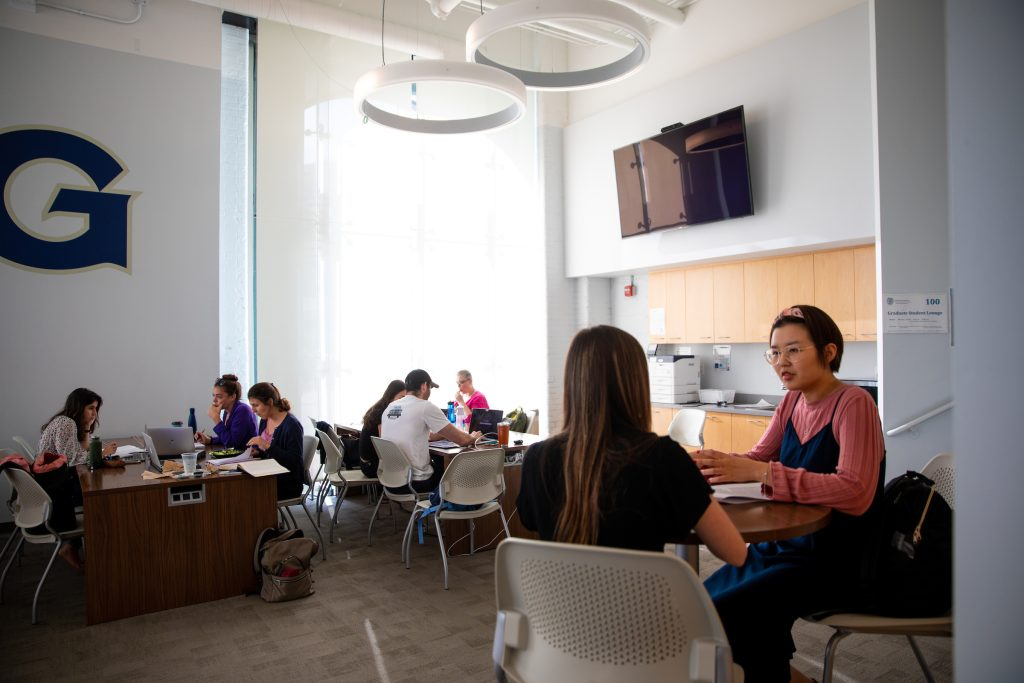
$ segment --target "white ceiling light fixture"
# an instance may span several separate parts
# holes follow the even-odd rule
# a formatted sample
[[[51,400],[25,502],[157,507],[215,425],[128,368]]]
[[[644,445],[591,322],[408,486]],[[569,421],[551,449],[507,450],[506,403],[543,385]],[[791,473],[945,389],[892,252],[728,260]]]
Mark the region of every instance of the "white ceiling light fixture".
[[[389,64],[363,74],[354,85],[354,99],[357,112],[380,125],[409,132],[440,134],[459,134],[493,130],[513,123],[523,115],[527,106],[527,95],[525,86],[519,79],[503,70],[482,64],[444,60],[415,60]],[[496,93],[509,102],[506,106],[492,112],[460,118],[421,118],[413,111],[408,115],[390,110],[371,101],[375,94],[394,86],[424,86],[432,83],[455,84],[484,90],[489,94]]]
[[[651,40],[648,25],[640,15],[624,6],[607,0],[522,0],[490,10],[471,23],[466,35],[466,55],[468,61],[499,68],[515,76],[531,89],[546,90],[577,90],[605,84],[624,78],[641,68],[649,60]],[[520,69],[499,63],[486,57],[480,49],[488,39],[501,32],[536,22],[575,20],[609,24],[628,33],[636,43],[634,49],[622,58],[602,66],[578,71],[556,72],[543,72]]]

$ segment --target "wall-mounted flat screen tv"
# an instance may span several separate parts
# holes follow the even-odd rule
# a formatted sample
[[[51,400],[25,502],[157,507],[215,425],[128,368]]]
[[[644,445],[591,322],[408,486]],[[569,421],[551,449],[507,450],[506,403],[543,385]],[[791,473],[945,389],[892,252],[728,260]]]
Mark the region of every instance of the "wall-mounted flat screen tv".
[[[753,211],[743,106],[740,106],[670,130],[659,135],[615,150],[614,155],[621,235],[627,237],[664,229],[698,224],[751,215]]]

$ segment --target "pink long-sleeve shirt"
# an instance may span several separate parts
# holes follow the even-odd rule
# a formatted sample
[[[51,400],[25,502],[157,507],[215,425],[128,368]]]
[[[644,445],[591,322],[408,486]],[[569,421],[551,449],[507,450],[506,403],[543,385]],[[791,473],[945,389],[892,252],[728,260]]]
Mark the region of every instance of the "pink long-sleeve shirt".
[[[871,396],[860,387],[848,386],[815,403],[808,403],[798,391],[790,391],[777,408],[767,430],[751,451],[743,455],[756,460],[770,462],[770,487],[764,490],[773,500],[829,506],[841,512],[859,516],[868,510],[875,494],[881,461],[884,455],[884,445],[877,408]],[[796,434],[801,443],[805,443],[827,425],[834,412],[833,433],[840,450],[837,471],[833,474],[812,473],[802,468],[786,468],[778,460],[786,426],[791,417]]]

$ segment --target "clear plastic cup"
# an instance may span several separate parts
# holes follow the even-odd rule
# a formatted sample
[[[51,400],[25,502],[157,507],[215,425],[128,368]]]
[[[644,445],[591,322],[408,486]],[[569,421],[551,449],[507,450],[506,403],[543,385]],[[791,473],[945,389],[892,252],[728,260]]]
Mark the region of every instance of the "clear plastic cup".
[[[185,476],[192,476],[196,470],[197,458],[198,454],[194,452],[192,453],[182,453],[182,462]]]
[[[506,421],[502,421],[497,426],[497,438],[499,446],[507,447],[509,442],[510,428],[510,422]]]

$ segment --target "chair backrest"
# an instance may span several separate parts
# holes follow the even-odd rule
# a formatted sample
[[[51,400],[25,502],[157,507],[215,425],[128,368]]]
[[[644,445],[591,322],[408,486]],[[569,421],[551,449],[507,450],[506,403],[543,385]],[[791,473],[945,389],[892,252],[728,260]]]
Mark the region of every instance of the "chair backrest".
[[[317,433],[324,448],[325,456],[325,471],[329,474],[334,474],[341,470],[343,461],[343,456],[340,450],[333,440],[330,438],[330,434],[318,429]]]
[[[29,529],[48,523],[52,509],[52,500],[46,492],[35,480],[30,474],[19,468],[10,467],[2,471],[17,494],[17,498],[13,501],[12,508],[15,525],[24,529]]]
[[[370,439],[379,458],[378,475],[379,482],[386,487],[396,488],[408,485],[411,477],[412,466],[407,456],[396,443],[373,435]]]
[[[921,473],[935,482],[935,488],[943,497],[951,509],[955,509],[955,468],[953,455],[948,453],[942,453],[933,457],[924,467]]]
[[[505,461],[503,448],[474,451],[466,451],[456,455],[445,469],[439,484],[441,500],[463,505],[479,505],[496,499],[504,490],[504,465]]]
[[[703,448],[703,428],[706,415],[705,411],[694,408],[680,408],[669,425],[668,436],[682,446],[695,446]]]
[[[317,436],[303,435],[303,449],[302,454],[304,473],[304,483],[310,487],[312,484],[312,479],[309,471],[320,440]]]
[[[711,600],[694,571],[680,558],[667,554],[511,538],[499,544],[496,556],[497,621],[492,652],[496,669],[520,681],[554,680],[633,681],[731,681],[732,663],[727,638]]]
[[[539,409],[532,409],[528,411],[528,420],[525,432],[529,434],[539,435]]]
[[[19,448],[26,457],[29,462],[33,463],[37,455],[36,450],[23,438],[19,436],[14,436],[13,440],[18,444]]]
[[[317,419],[313,417],[309,417],[308,419],[309,419],[312,425],[314,430],[316,430],[318,421]]]

